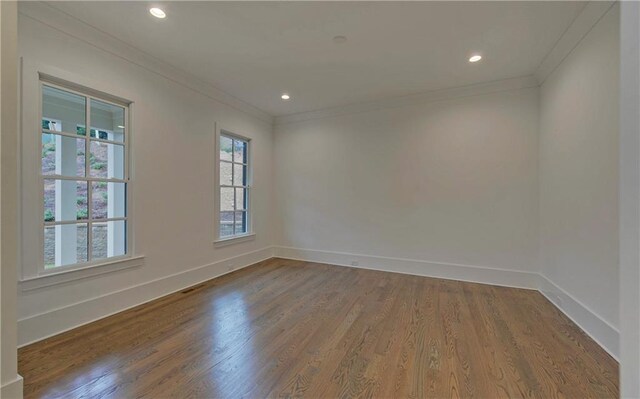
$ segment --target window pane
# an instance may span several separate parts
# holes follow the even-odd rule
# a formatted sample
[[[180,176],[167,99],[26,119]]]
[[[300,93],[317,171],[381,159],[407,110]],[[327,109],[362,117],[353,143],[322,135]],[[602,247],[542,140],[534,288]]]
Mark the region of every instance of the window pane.
[[[233,235],[234,212],[220,212],[220,237],[224,237]]]
[[[221,211],[234,211],[234,189],[227,187],[221,187],[220,190],[221,198],[220,207]]]
[[[65,176],[85,176],[85,140],[54,134],[42,133],[42,175],[51,175],[55,174]]]
[[[105,143],[94,141],[92,139],[90,146],[91,153],[90,156],[90,169],[91,177],[124,179],[124,146],[115,144]]]
[[[69,224],[50,226],[45,226],[44,231],[44,259],[45,269],[78,263],[87,262],[87,250],[88,246],[87,225],[85,222],[80,224]]]
[[[233,164],[234,173],[233,174],[233,185],[237,186],[241,186],[246,185],[246,166],[239,164]]]
[[[67,133],[76,134],[76,125],[85,125],[86,101],[85,97],[69,92],[48,86],[43,85],[42,112],[42,119],[60,121],[61,126],[56,126],[56,131],[62,131]]]
[[[224,136],[220,136],[220,159],[223,160],[231,161],[232,159],[232,154],[233,140],[229,138]]]
[[[90,100],[91,124],[91,136],[107,140],[124,142],[124,131],[125,127],[124,114],[125,116],[124,108],[104,102],[93,99]]]
[[[87,182],[82,181],[45,179],[44,182],[44,222],[83,220],[88,218],[87,191]]]
[[[90,133],[91,138],[96,138],[104,140],[112,140],[114,136],[113,132],[100,129],[91,128]]]
[[[232,163],[226,162],[220,162],[220,184],[223,185],[231,185],[232,183]]]
[[[235,191],[235,209],[238,210],[245,210],[246,208],[246,204],[245,199],[246,197],[245,192],[246,194],[246,189],[242,188],[236,188]]]
[[[58,120],[43,118],[42,121],[42,129],[45,129],[57,132],[61,132],[62,123]]]
[[[242,234],[247,232],[246,213],[247,212],[235,212],[235,234]]]
[[[126,213],[126,183],[102,182],[92,182],[92,217],[95,219],[99,219],[125,217]]]
[[[107,258],[109,257],[120,256],[126,254],[126,222],[122,220],[120,221],[114,221],[95,223],[92,224],[92,260]]]
[[[246,149],[247,147],[245,142],[240,140],[234,140],[234,162],[245,163],[246,163]]]

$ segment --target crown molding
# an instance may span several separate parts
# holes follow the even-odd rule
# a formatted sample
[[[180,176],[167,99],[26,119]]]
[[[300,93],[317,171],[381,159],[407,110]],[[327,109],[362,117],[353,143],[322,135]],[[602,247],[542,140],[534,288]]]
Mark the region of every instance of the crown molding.
[[[534,74],[537,79],[541,86],[548,77],[564,60],[608,11],[612,8],[616,1],[589,1],[556,43],[549,53],[545,57],[537,69]]]
[[[464,97],[514,90],[536,87],[539,86],[537,79],[533,76],[524,76],[526,77],[513,78],[439,90],[423,92],[405,96],[382,99],[375,101],[362,103],[358,103],[312,111],[304,112],[288,115],[275,117],[275,124],[276,126],[316,119],[339,116],[363,112],[368,112],[388,108],[393,108],[416,104],[447,100]]]
[[[356,103],[322,109],[274,117],[268,113],[217,88],[213,85],[163,61],[80,20],[45,2],[20,2],[19,14],[33,19],[41,23],[145,69],[192,90],[267,123],[281,125],[309,120],[421,103],[489,93],[494,92],[540,86],[572,51],[595,25],[617,1],[589,1],[567,29],[536,70],[533,76],[514,78],[465,86],[418,93],[405,96],[382,99],[370,102]]]
[[[64,12],[53,5],[38,1],[32,2],[26,1],[19,4],[19,14],[37,21],[52,28],[147,70],[201,94],[215,101],[219,102],[269,124],[273,124],[273,116],[252,105],[229,94],[217,88],[213,85],[185,71],[164,62],[143,51],[100,30],[95,27]]]

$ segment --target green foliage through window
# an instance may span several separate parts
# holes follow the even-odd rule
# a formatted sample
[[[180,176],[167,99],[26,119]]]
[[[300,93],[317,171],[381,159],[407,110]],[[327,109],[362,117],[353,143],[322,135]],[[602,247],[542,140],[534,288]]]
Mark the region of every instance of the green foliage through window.
[[[55,143],[51,142],[50,143],[44,144],[42,148],[42,157],[46,157],[49,154],[53,152],[55,152]]]

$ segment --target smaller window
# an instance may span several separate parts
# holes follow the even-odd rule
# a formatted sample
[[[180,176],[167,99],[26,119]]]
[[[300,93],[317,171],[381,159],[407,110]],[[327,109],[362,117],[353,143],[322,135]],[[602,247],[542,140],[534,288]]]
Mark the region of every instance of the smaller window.
[[[250,140],[227,133],[221,133],[219,137],[219,151],[218,155],[219,181],[219,215],[218,238],[225,239],[251,234],[250,220],[251,214],[250,205],[250,165],[249,152]]]

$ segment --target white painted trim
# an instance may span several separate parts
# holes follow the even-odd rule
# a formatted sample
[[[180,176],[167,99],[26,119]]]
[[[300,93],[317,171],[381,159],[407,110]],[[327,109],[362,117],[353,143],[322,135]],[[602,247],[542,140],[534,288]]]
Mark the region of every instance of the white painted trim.
[[[539,273],[495,268],[480,266],[376,256],[330,251],[305,249],[277,246],[273,248],[276,257],[374,270],[486,284],[501,286],[538,290],[555,306],[564,313],[606,351],[617,360],[619,359],[619,330],[564,290]]]
[[[39,156],[33,157],[39,161],[34,171],[28,170],[21,172],[26,175],[38,170],[38,198],[44,198],[44,179],[73,180],[87,182],[87,207],[88,215],[86,220],[44,222],[40,222],[39,237],[39,247],[44,249],[44,231],[43,227],[63,224],[86,223],[87,229],[87,261],[60,266],[54,270],[46,270],[44,262],[44,251],[40,251],[39,258],[35,269],[37,275],[28,277],[25,281],[49,275],[64,273],[73,270],[81,270],[106,264],[112,264],[132,258],[133,242],[133,224],[129,216],[132,210],[131,182],[129,177],[131,152],[130,140],[132,132],[129,122],[129,107],[134,101],[109,94],[104,94],[99,90],[81,85],[38,70],[38,97],[39,102],[37,122],[40,126],[43,116],[43,87],[45,86],[72,93],[85,99],[85,127],[89,126],[84,138],[76,136],[72,130],[56,132],[48,130],[43,131],[67,136],[76,139],[84,139],[86,146],[85,151],[89,151],[91,142],[113,143],[123,148],[124,166],[122,179],[92,177],[90,171],[90,164],[85,160],[85,171],[83,176],[43,175],[41,171]],[[96,261],[92,259],[92,235],[91,230],[94,223],[100,223],[101,219],[94,219],[92,215],[92,183],[102,181],[114,181],[119,181],[125,185],[126,196],[125,201],[125,212],[123,217],[112,218],[112,220],[124,221],[127,253],[112,259],[101,259]],[[124,109],[124,141],[112,141],[92,139],[90,134],[92,109],[90,104],[94,100],[114,104]],[[42,143],[38,135],[34,137],[30,131],[20,131],[21,141],[26,142],[32,140],[37,145],[39,155]],[[29,195],[27,185],[23,183],[22,187],[21,198]],[[44,213],[44,203],[40,201],[37,215]],[[56,280],[48,279],[49,285],[54,285]],[[30,242],[29,252],[34,243]],[[25,121],[27,125],[31,125],[30,121]],[[74,279],[67,276],[67,281]],[[39,126],[40,131],[44,130]]]
[[[37,236],[43,246],[43,229],[36,227],[40,225],[38,217],[43,211],[42,204],[35,202],[34,198],[42,198],[42,192],[40,156],[41,140],[27,133],[40,130],[42,95],[40,89],[43,79],[52,86],[62,85],[64,90],[75,92],[80,89],[86,92],[83,96],[88,94],[110,102],[128,104],[129,110],[125,109],[128,126],[128,133],[125,137],[125,151],[130,153],[134,139],[133,115],[129,112],[139,100],[138,96],[127,88],[105,81],[86,76],[48,65],[21,58],[20,71],[20,153],[20,238],[20,272],[21,280],[27,280],[48,274],[43,271],[43,252],[32,252],[32,243],[27,237]],[[132,177],[132,157],[126,155],[125,178],[116,180],[127,183],[127,203],[132,204],[135,197],[135,184]],[[135,226],[132,208],[127,211],[127,257],[135,257]],[[88,267],[91,261],[80,265],[76,264],[59,267],[61,271],[73,268],[82,269]],[[25,107],[26,102],[38,103],[38,107]],[[54,177],[66,179],[60,175]],[[104,263],[100,261],[91,265]],[[28,151],[31,147],[35,151]],[[40,209],[32,213],[33,209]]]
[[[454,99],[458,98],[529,88],[538,87],[538,82],[534,76],[526,76],[524,77],[514,78],[476,84],[465,86],[418,93],[410,95],[383,99],[376,101],[362,103],[358,103],[312,111],[299,113],[288,115],[275,117],[274,122],[276,126],[316,119],[325,118],[397,107]]]
[[[502,269],[479,266],[420,260],[387,257],[348,253],[277,246],[275,250],[275,257],[359,268],[437,278],[528,289],[537,289],[538,274],[524,271]]]
[[[23,398],[23,377],[18,374],[13,381],[6,383],[0,387],[0,398],[5,399],[19,399]]]
[[[619,331],[607,321],[566,291],[551,281],[544,275],[540,274],[538,290],[543,295],[586,333],[615,359],[619,361]]]
[[[640,213],[640,2],[621,2],[620,21],[620,101],[619,172],[619,249],[620,263],[619,276],[620,288],[619,305],[621,361],[620,374],[620,388],[621,398],[640,398]]]
[[[273,117],[260,109],[217,88],[210,83],[202,80],[172,65],[166,63],[86,23],[56,8],[53,3],[35,2],[20,2],[18,11],[20,15],[34,20],[86,43],[119,58],[129,62],[212,99],[269,124],[273,124]]]
[[[252,240],[255,235],[254,225],[253,204],[253,149],[252,138],[236,133],[231,130],[225,128],[215,121],[214,126],[214,197],[215,209],[213,221],[214,241],[213,239],[214,246],[223,246],[245,241]],[[247,153],[245,163],[247,176],[246,189],[246,194],[248,198],[246,213],[247,219],[247,233],[240,235],[236,235],[225,238],[220,237],[221,192],[220,175],[220,167],[221,163],[220,156],[220,142],[221,136],[225,136],[229,138],[235,138],[247,142]]]
[[[587,34],[612,7],[617,2],[608,0],[606,1],[589,1],[566,30],[549,53],[545,57],[533,75],[506,79],[438,90],[417,93],[405,96],[381,99],[376,101],[349,104],[345,105],[275,117],[274,124],[276,126],[316,119],[331,117],[425,103],[513,90],[536,87],[540,86],[573,50]]]
[[[33,2],[20,2],[19,14],[32,19],[145,69],[221,103],[227,105],[265,122],[279,125],[307,120],[426,102],[514,89],[518,88],[539,86],[579,43],[590,30],[616,2],[609,1],[589,1],[545,58],[532,76],[521,77],[433,91],[423,92],[401,97],[381,99],[377,101],[362,103],[348,104],[336,107],[275,117],[244,101],[239,99],[180,69],[164,62],[74,17],[55,7],[55,3]]]
[[[549,53],[545,57],[537,69],[534,74],[541,86],[547,78],[564,60],[608,11],[617,1],[606,0],[608,1],[589,1],[556,43]]]
[[[19,286],[22,292],[29,291],[51,286],[70,282],[101,275],[125,269],[141,266],[145,263],[145,256],[124,256],[126,257],[113,258],[97,264],[90,264],[81,268],[71,268],[66,271],[64,267],[60,267],[64,270],[55,271],[19,281]]]
[[[273,250],[271,246],[265,248],[229,258],[157,279],[132,286],[45,312],[18,320],[18,346],[21,347],[123,311],[203,282],[273,257]]]
[[[255,240],[256,234],[254,233],[248,233],[250,234],[245,234],[231,237],[227,238],[218,239],[214,241],[214,247],[221,247],[244,242],[251,241]]]

